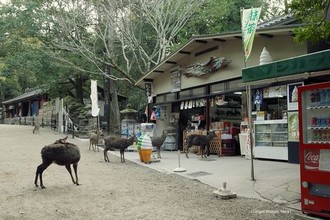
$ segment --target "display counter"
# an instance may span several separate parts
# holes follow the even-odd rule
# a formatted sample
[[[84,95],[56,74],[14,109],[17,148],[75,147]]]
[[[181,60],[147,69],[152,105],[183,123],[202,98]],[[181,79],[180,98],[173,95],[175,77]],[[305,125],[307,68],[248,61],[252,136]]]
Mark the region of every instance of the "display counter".
[[[288,161],[288,130],[287,119],[281,120],[270,120],[254,121],[254,132],[255,130],[254,137],[254,157],[257,158],[269,159],[284,160]]]

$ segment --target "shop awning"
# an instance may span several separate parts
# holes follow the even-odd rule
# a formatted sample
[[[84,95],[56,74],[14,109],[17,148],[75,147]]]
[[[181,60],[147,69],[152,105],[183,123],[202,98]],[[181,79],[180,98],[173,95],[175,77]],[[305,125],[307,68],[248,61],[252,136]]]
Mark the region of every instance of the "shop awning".
[[[242,70],[242,77],[243,83],[247,83],[261,80],[270,79],[289,76],[291,75],[303,73],[308,72],[314,72],[326,70],[330,70],[330,50],[326,50],[318,52],[309,54],[288,59],[277,61],[267,64],[246,68]]]

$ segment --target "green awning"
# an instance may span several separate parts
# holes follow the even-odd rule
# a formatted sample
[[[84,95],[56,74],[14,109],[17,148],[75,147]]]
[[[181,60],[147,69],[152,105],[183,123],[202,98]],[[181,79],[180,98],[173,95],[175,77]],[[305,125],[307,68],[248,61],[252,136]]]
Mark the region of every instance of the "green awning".
[[[330,50],[326,50],[318,52],[309,54],[284,60],[277,61],[267,64],[246,68],[242,70],[242,78],[243,82],[250,82],[286,76],[307,72],[313,72],[326,70],[330,70]]]

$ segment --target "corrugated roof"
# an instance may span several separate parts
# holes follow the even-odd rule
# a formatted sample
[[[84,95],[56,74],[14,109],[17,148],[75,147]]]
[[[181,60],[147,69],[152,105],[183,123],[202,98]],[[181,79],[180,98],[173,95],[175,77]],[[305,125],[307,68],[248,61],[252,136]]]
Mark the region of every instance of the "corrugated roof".
[[[272,27],[281,26],[296,23],[298,19],[294,18],[293,14],[287,14],[282,16],[276,17],[270,20],[262,22],[258,24],[257,28],[261,28]]]

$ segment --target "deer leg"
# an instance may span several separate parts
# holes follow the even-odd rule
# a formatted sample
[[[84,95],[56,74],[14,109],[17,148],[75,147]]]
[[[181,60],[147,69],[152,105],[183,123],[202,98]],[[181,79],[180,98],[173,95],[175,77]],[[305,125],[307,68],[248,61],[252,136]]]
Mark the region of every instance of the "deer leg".
[[[38,187],[37,180],[38,180],[39,172],[39,168],[40,164],[37,168],[36,173],[35,179],[34,183],[36,187]]]
[[[109,151],[105,149],[104,152],[104,158],[105,162],[110,162],[108,156],[107,151]]]
[[[187,145],[185,148],[186,154],[186,158],[190,158],[188,156],[188,152],[189,148],[193,145]]]
[[[160,149],[160,147],[157,147],[157,157],[160,158],[161,158]]]
[[[106,151],[105,155],[106,154],[107,163],[108,162],[110,162],[107,151]]]
[[[73,166],[75,174],[76,179],[76,183],[74,184],[79,185],[78,181],[77,168],[78,164],[76,163],[74,163]]]
[[[207,145],[206,146],[206,155],[209,156],[210,156],[210,148],[209,144]]]
[[[122,149],[120,149],[121,162],[123,162],[121,163],[125,162],[124,154],[124,150]]]
[[[36,172],[35,182],[34,182],[36,187],[38,187],[37,180],[38,180],[38,176],[39,176],[40,182],[40,186],[41,188],[45,188],[45,186],[43,184],[42,175],[43,171],[52,163],[44,163],[44,162],[38,166]]]
[[[207,158],[208,146],[206,145],[204,146],[203,147],[203,154],[204,158]]]
[[[76,184],[76,182],[73,177],[70,164],[69,164],[65,165],[65,166],[71,177],[73,183]]]

